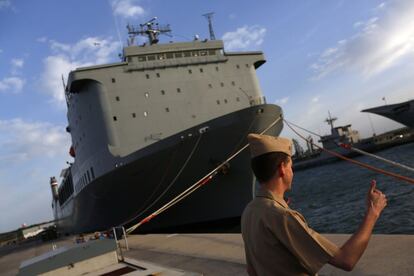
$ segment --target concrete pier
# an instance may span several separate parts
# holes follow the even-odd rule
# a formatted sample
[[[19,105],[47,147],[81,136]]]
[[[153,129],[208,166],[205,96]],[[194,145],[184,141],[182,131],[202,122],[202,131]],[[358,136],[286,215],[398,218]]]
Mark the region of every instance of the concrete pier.
[[[165,267],[201,273],[205,275],[246,275],[243,242],[240,234],[152,234],[150,235],[134,235],[128,237],[129,251],[124,252],[125,257],[133,258],[144,263],[155,263]],[[414,247],[414,235],[373,235],[367,250],[360,261],[352,272],[343,272],[327,264],[318,275],[413,275],[414,265],[411,254]],[[51,249],[53,242],[37,243],[0,249],[0,274],[5,275],[13,275],[17,274],[19,266],[23,260],[37,256]],[[325,236],[340,246],[350,235],[335,235],[329,234]],[[67,238],[54,242],[58,247],[73,244],[73,238]]]

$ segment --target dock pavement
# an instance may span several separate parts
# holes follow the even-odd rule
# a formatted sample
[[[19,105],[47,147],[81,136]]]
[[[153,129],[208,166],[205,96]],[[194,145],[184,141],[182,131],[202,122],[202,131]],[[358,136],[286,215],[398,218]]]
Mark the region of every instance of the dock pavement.
[[[247,275],[245,268],[245,258],[242,238],[240,234],[149,234],[147,235],[134,235],[128,236],[129,251],[124,251],[125,257],[133,258],[139,261],[154,263],[161,266],[199,273],[203,275]],[[357,265],[352,272],[342,271],[326,264],[318,274],[321,275],[414,275],[414,263],[412,255],[414,246],[414,235],[373,235],[366,251]],[[25,260],[42,254],[52,249],[53,244],[59,247],[73,244],[74,237],[66,237],[58,240],[41,243],[40,241],[29,244],[0,248],[0,275],[16,275],[21,262]],[[325,234],[328,238],[339,246],[343,244],[350,236],[345,234]]]

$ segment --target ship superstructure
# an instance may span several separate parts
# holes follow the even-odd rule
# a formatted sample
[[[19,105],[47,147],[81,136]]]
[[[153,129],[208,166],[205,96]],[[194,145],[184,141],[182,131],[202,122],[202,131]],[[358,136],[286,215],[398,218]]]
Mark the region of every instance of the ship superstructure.
[[[63,172],[63,179],[53,203],[58,224],[62,232],[77,232],[94,231],[128,223],[133,219],[141,217],[160,206],[192,184],[229,155],[246,143],[246,135],[250,132],[260,132],[281,115],[281,110],[278,106],[266,104],[260,89],[255,70],[266,61],[262,52],[225,52],[221,40],[197,40],[186,42],[157,44],[159,33],[170,31],[169,26],[161,27],[152,20],[137,28],[129,26],[130,42],[123,52],[123,60],[117,63],[79,68],[70,73],[66,90],[68,126],[67,130],[72,138],[71,154],[76,160]],[[252,198],[254,179],[249,167],[249,154],[247,150],[232,162],[230,171],[217,177],[211,184],[152,222],[148,229],[159,228],[239,217],[245,205]],[[135,34],[147,34],[150,43],[138,46],[132,45]],[[272,135],[278,135],[282,127],[281,121],[267,132]]]

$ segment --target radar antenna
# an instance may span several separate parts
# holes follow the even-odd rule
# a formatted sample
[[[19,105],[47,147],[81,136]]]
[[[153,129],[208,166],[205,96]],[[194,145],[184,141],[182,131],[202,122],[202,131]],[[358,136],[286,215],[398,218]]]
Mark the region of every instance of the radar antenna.
[[[128,46],[130,46],[134,44],[135,37],[138,35],[147,36],[149,40],[150,45],[158,43],[159,40],[158,37],[161,34],[172,32],[169,25],[165,25],[161,26],[156,22],[157,18],[158,17],[155,17],[145,23],[139,25],[139,27],[137,26],[133,26],[129,24],[127,26],[129,37],[128,42]]]
[[[325,118],[325,122],[326,122],[330,125],[332,130],[334,129],[333,122],[337,120],[337,117],[331,117],[331,115],[329,111],[328,112],[329,117],[326,119]]]
[[[210,40],[216,40],[215,35],[213,29],[212,22],[212,18],[214,14],[214,12],[210,12],[210,13],[203,14],[203,16],[207,18],[209,25]]]

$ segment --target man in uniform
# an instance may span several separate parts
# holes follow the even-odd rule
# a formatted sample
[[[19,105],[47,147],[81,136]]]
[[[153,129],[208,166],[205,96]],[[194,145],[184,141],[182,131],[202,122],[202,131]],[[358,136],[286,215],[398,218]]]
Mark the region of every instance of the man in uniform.
[[[314,275],[321,269],[324,264],[329,263],[344,270],[351,271],[362,255],[366,248],[375,224],[387,202],[385,195],[375,187],[375,182],[373,182],[367,196],[367,208],[365,216],[359,228],[344,245],[340,248],[321,235],[310,228],[301,214],[289,208],[284,199],[284,193],[290,189],[293,177],[291,154],[292,156],[292,145],[289,139],[265,135],[249,134],[248,139],[250,146],[252,158],[252,169],[260,185],[260,189],[255,198],[247,206],[242,215],[241,227],[245,248],[248,274],[261,276],[270,275]]]

